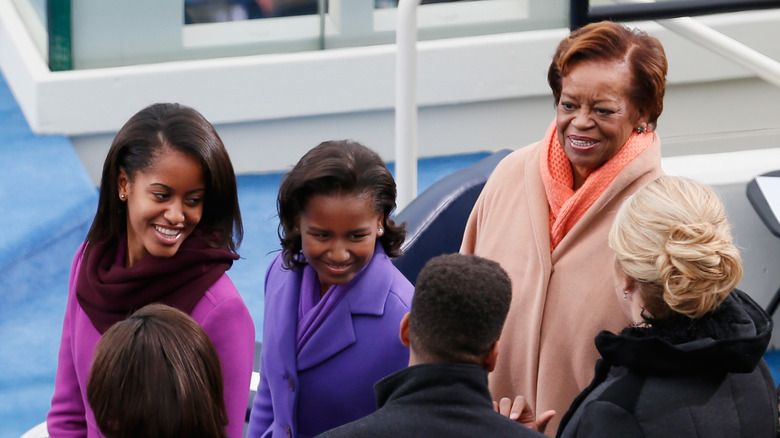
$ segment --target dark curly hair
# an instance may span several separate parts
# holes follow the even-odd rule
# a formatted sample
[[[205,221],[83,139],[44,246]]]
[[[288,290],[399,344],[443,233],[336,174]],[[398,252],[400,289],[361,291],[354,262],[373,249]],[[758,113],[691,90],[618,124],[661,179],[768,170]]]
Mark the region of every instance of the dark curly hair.
[[[370,196],[376,212],[383,217],[384,234],[378,238],[389,258],[401,256],[400,248],[406,235],[405,224],[396,225],[390,217],[391,212],[396,208],[396,184],[391,174],[378,154],[359,143],[347,140],[323,142],[305,154],[289,173],[285,175],[280,186],[277,202],[278,213],[280,220],[278,232],[282,248],[283,265],[287,268],[301,267],[307,264],[301,255],[302,240],[298,225],[300,215],[311,198],[318,195],[350,194]]]
[[[498,263],[478,256],[455,253],[439,256],[428,261],[417,278],[409,320],[409,333],[411,345],[417,355],[427,362],[479,363],[499,338],[508,312],[511,300],[511,282],[507,274]]]

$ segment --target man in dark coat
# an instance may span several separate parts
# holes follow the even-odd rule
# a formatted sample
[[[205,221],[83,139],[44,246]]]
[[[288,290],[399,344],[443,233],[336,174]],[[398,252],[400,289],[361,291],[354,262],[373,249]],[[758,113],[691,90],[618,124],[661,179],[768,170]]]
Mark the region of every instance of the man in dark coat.
[[[487,385],[487,374],[494,368],[498,350],[497,343],[511,302],[511,283],[506,273],[497,263],[472,255],[450,254],[431,259],[419,274],[410,313],[403,318],[400,328],[401,341],[411,349],[409,367],[388,376],[376,383],[374,388],[379,409],[374,414],[319,435],[323,438],[356,437],[427,437],[506,437],[519,438],[544,436],[494,411]]]

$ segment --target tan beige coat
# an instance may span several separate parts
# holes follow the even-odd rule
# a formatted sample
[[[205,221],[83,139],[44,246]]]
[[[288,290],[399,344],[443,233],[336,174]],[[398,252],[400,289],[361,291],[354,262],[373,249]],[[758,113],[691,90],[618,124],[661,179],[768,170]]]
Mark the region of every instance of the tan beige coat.
[[[462,253],[473,253],[499,262],[513,281],[513,295],[509,314],[500,341],[497,368],[490,375],[490,388],[494,399],[524,395],[537,413],[554,408],[558,412],[545,433],[554,437],[560,419],[576,395],[590,383],[598,356],[593,339],[602,330],[619,331],[630,323],[620,308],[614,285],[614,254],[608,246],[607,237],[616,212],[623,200],[643,185],[661,175],[660,142],[657,136],[654,143],[624,169],[551,253],[549,229],[549,209],[540,173],[540,142],[513,152],[501,161],[486,184],[468,220],[461,249]]]

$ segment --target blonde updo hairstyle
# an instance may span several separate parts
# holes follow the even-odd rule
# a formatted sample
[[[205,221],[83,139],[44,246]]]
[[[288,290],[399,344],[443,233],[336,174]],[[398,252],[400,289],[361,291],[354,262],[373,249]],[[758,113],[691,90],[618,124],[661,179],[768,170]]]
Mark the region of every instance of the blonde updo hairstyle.
[[[722,203],[712,189],[701,183],[682,177],[663,176],[638,190],[621,205],[609,234],[609,245],[616,253],[618,268],[637,282],[645,305],[642,316],[646,319],[662,320],[677,313],[693,318],[698,318],[717,308],[741,280],[743,270],[739,252],[733,243],[730,229]]]

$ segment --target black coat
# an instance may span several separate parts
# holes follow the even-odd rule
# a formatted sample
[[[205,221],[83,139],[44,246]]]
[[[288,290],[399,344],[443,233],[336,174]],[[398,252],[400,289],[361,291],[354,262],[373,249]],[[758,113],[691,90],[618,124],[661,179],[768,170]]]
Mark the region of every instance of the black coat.
[[[487,373],[479,365],[467,364],[434,363],[413,366],[397,372],[379,381],[374,388],[379,409],[366,417],[319,435],[323,438],[357,437],[396,438],[433,438],[437,437],[456,438],[460,437],[531,438],[544,436],[513,421],[495,412],[487,386]]]
[[[583,437],[657,438],[688,437],[716,438],[748,437],[752,438],[775,437],[778,429],[777,397],[773,380],[763,357],[772,332],[772,321],[764,311],[744,293],[736,290],[714,312],[695,320],[680,315],[661,321],[654,321],[650,327],[627,328],[619,335],[604,331],[596,337],[596,345],[603,358],[597,362],[595,379],[575,400],[563,418],[557,436],[562,438]]]

